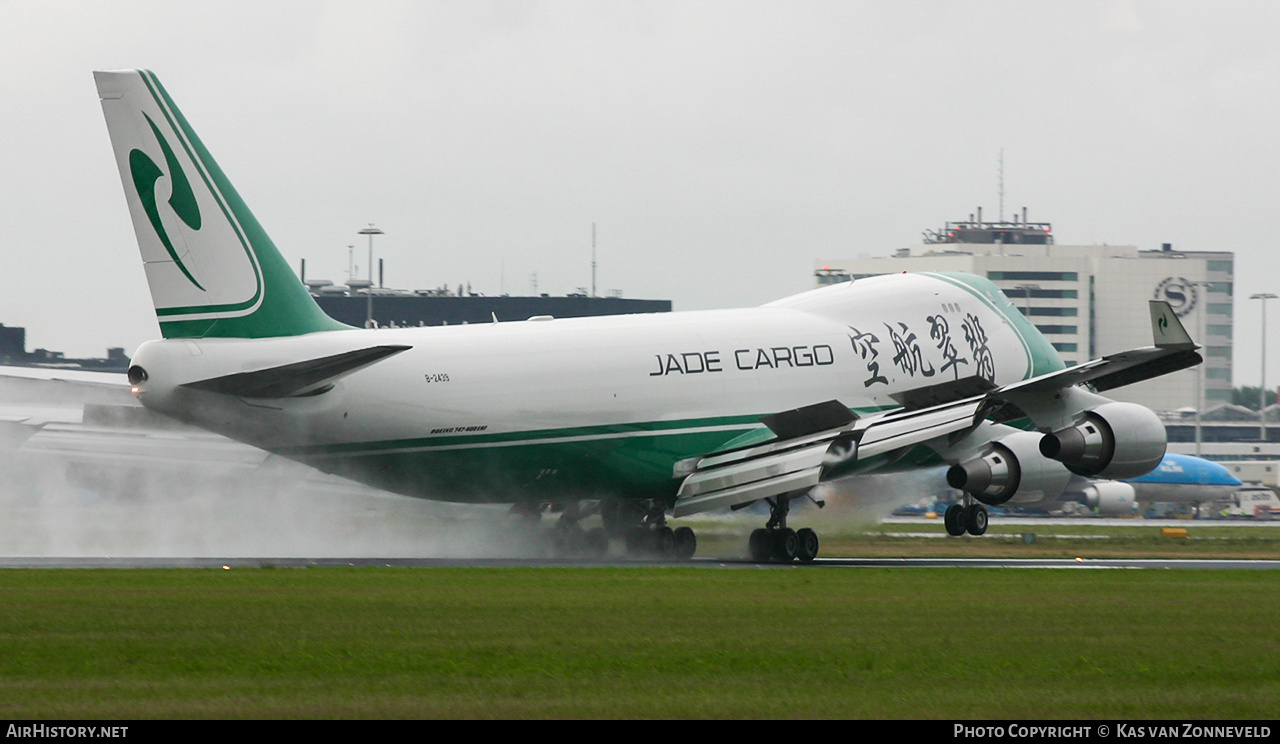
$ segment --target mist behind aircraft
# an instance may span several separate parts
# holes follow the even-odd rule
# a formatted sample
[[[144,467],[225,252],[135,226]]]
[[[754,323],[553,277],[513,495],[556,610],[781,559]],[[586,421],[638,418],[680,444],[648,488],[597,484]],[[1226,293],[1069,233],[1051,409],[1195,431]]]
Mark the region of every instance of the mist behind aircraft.
[[[323,474],[224,438],[179,425],[148,427],[104,425],[99,419],[113,408],[140,413],[126,389],[57,381],[11,379],[0,375],[0,548],[1,555],[76,557],[537,557],[546,545],[511,523],[503,507],[468,507],[399,497]],[[94,407],[85,421],[85,404]]]
[[[401,497],[331,476],[208,432],[148,417],[148,427],[103,426],[102,418],[131,418],[144,414],[125,387],[59,380],[21,379],[5,376],[29,371],[0,368],[0,535],[0,556],[43,557],[276,558],[540,558],[550,556],[547,535],[555,516],[543,516],[540,535],[517,524],[505,505],[469,506]],[[931,473],[868,477],[855,494],[839,483],[824,484],[818,495],[827,500],[823,517],[844,527],[874,524],[900,504],[904,479],[925,484]],[[758,519],[748,511],[705,517],[708,522],[733,532]],[[798,508],[814,508],[807,499]]]

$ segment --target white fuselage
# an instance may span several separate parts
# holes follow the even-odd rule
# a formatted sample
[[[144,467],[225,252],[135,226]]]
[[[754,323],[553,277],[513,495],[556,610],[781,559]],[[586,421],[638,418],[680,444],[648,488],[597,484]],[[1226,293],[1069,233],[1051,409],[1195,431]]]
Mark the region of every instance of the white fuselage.
[[[516,501],[531,483],[540,494],[559,485],[576,493],[601,489],[608,478],[598,470],[647,469],[626,492],[672,487],[671,463],[704,454],[742,434],[760,428],[759,416],[835,399],[856,411],[897,406],[893,394],[979,374],[998,386],[1030,376],[1034,365],[1028,344],[1014,326],[1003,296],[989,297],[954,278],[915,274],[887,276],[821,289],[753,309],[516,322],[430,328],[336,331],[273,339],[170,340],[145,343],[132,361],[148,371],[138,395],[146,406],[295,459],[399,491],[444,498]],[[180,387],[185,383],[333,355],[377,345],[404,345],[412,348],[339,378],[326,393],[292,398],[242,399]],[[449,494],[451,480],[467,474],[491,488],[487,496]]]

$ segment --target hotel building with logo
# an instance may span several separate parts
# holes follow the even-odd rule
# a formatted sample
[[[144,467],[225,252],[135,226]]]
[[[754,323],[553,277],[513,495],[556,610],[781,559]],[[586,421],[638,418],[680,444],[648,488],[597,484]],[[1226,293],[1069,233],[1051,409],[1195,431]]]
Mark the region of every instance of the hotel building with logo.
[[[923,245],[897,250],[892,257],[834,258],[817,260],[815,275],[818,286],[902,271],[959,271],[984,276],[997,285],[1055,347],[1068,365],[1152,343],[1148,299],[1167,300],[1193,339],[1203,346],[1204,365],[1108,392],[1113,398],[1139,403],[1158,411],[1209,410],[1232,401],[1233,254],[1229,252],[1175,250],[1167,243],[1158,250],[1141,250],[1134,246],[1055,244],[1050,223],[1028,223],[1025,210],[1013,222],[983,222],[980,210],[967,221],[946,223],[942,230],[925,232]]]

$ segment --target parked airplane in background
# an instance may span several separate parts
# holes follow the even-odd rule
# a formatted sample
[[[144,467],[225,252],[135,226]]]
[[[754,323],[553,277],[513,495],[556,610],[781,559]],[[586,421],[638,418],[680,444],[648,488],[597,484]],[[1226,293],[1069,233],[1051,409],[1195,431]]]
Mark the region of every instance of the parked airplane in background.
[[[1104,515],[1134,514],[1139,504],[1166,503],[1194,505],[1211,504],[1229,496],[1243,487],[1243,483],[1220,464],[1189,455],[1167,453],[1155,469],[1144,475],[1124,480],[1094,480],[1076,477],[1059,498],[1040,504],[1025,504],[1027,508],[1055,509],[1073,501]]]
[[[1189,455],[1168,453],[1155,469],[1144,475],[1122,481],[1099,481],[1084,490],[1085,504],[1097,507],[1102,514],[1110,513],[1126,504],[1172,503],[1193,505],[1210,504],[1229,496],[1245,485],[1223,465]]]
[[[607,548],[609,534],[626,537],[627,545],[688,558],[697,547],[691,528],[670,528],[666,519],[764,501],[771,507],[768,523],[750,536],[753,557],[811,561],[819,552],[817,533],[788,527],[789,503],[825,480],[947,462],[947,482],[966,492],[965,503],[947,512],[948,524],[976,535],[986,530],[985,504],[1015,504],[1063,492],[1073,475],[1130,479],[1154,469],[1165,453],[1165,430],[1153,412],[1096,393],[1200,363],[1197,348],[1165,303],[1150,304],[1155,345],[1066,368],[1055,350],[986,278],[947,272],[890,275],[819,289],[749,309],[380,330],[349,329],[322,314],[153,74],[142,70],[94,73],[163,338],[138,347],[128,374],[137,396],[150,409],[345,477],[402,494],[450,501],[512,503],[527,515],[557,507],[563,533],[596,554]],[[598,510],[606,527],[583,531],[580,520]]]

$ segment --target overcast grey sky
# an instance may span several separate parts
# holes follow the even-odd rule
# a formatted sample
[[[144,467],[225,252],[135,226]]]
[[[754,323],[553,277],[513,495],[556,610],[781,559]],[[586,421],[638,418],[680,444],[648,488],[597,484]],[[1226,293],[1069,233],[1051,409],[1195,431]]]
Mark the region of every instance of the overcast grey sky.
[[[1051,221],[1059,243],[1106,243],[1236,252],[1236,383],[1258,383],[1259,304],[1249,294],[1280,289],[1275,225],[1280,107],[1280,4],[1263,1],[1207,3],[1133,0],[918,2],[580,2],[52,1],[0,0],[0,324],[27,326],[29,345],[100,357],[108,345],[132,349],[158,333],[90,71],[142,67],[154,70],[291,264],[308,259],[308,277],[345,281],[350,243],[362,268],[367,247],[355,232],[371,221],[387,232],[374,243],[392,287],[419,288],[470,282],[475,292],[527,294],[536,271],[539,291],[562,294],[590,284],[591,222],[598,223],[599,290],[622,289],[628,297],[673,299],[677,310],[758,304],[811,287],[814,259],[889,253],[981,205],[987,217],[997,215],[997,161],[1004,148],[1006,215],[1025,205],[1033,219]]]

